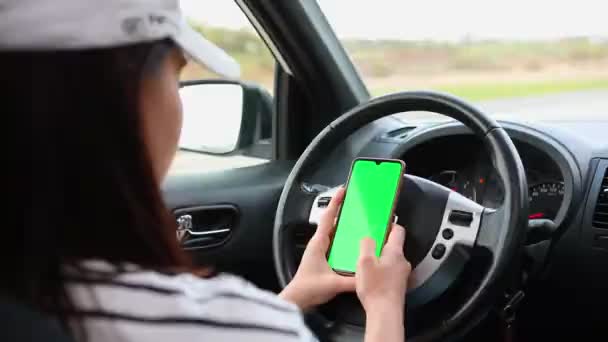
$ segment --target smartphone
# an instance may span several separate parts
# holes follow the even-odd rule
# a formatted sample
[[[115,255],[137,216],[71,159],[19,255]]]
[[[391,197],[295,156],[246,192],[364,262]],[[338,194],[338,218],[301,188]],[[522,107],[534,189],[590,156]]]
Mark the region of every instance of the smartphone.
[[[353,161],[347,183],[345,196],[336,221],[336,228],[328,254],[328,263],[333,270],[341,274],[354,275],[359,255],[360,241],[365,237],[371,237],[376,243],[376,256],[379,256],[386,240],[393,220],[395,207],[398,200],[405,168],[405,164],[402,160],[357,158]]]

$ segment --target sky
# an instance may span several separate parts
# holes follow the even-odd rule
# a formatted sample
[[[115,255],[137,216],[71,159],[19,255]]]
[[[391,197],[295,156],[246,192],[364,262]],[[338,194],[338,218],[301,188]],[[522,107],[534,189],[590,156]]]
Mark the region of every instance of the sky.
[[[608,0],[401,0],[318,0],[319,4],[329,21],[340,38],[419,40],[427,39],[447,41],[460,40],[464,38],[483,39],[551,39],[576,36],[608,38]],[[234,1],[228,0],[181,0],[181,6],[187,17],[209,25],[238,29],[251,26]]]

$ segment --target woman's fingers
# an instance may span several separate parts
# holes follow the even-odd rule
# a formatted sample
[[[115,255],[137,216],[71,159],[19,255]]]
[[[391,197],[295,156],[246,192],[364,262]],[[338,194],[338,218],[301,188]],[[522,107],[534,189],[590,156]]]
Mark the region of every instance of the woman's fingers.
[[[406,232],[404,228],[397,224],[393,224],[387,242],[384,247],[382,253],[383,256],[389,253],[403,255],[403,249],[405,241]]]
[[[315,252],[321,254],[325,254],[327,251],[331,242],[331,236],[333,233],[335,224],[335,220],[344,197],[344,189],[340,188],[334,195],[328,206],[322,216],[315,232],[309,243]]]
[[[376,254],[375,256],[376,245],[374,240],[368,237],[362,239],[360,243],[359,264],[361,267],[365,267],[367,265],[376,263],[377,261]]]
[[[332,234],[335,225],[335,221],[344,198],[345,191],[343,187],[340,187],[334,195],[331,200],[328,206],[322,216],[320,220],[319,224],[317,228],[317,233],[324,234],[328,236]]]

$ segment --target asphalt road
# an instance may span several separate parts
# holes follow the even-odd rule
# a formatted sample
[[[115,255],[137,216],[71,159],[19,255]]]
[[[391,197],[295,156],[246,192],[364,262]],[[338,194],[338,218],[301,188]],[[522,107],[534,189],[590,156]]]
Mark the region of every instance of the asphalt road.
[[[488,113],[497,113],[500,117],[503,114],[508,117],[517,117],[541,121],[559,121],[582,120],[608,120],[608,89],[599,90],[575,92],[516,99],[498,100],[480,103],[480,108]]]
[[[536,121],[595,121],[599,120],[608,121],[608,89],[552,94],[539,96],[515,98],[487,101],[474,103],[478,108],[496,118],[501,119]],[[445,117],[433,114],[420,112],[397,114],[402,120],[411,121],[445,120]]]
[[[486,113],[500,119],[535,121],[608,121],[608,89],[600,90],[553,94],[549,95],[497,100],[475,103],[476,106]],[[208,171],[219,171],[232,168],[250,166],[265,163],[263,159],[240,156],[221,157],[180,151],[172,167],[171,172],[176,173]],[[416,112],[397,114],[395,115],[403,120],[410,122],[445,120],[447,118],[435,114]]]

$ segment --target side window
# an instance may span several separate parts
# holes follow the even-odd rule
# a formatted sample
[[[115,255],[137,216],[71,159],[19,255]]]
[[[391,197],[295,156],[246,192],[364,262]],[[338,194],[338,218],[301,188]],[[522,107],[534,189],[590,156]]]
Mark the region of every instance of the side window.
[[[179,150],[171,168],[170,173],[209,172],[256,165],[267,162],[271,155],[273,139],[271,135],[273,102],[272,94],[274,85],[275,61],[267,47],[244,14],[234,1],[215,1],[181,0],[180,4],[188,22],[207,39],[223,49],[240,64],[241,72],[240,80],[244,87],[237,83],[223,82],[222,77],[193,62],[189,62],[181,74],[182,87],[180,91],[183,106],[184,118]]]

